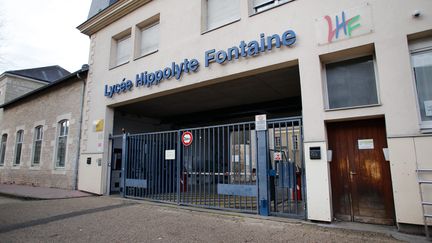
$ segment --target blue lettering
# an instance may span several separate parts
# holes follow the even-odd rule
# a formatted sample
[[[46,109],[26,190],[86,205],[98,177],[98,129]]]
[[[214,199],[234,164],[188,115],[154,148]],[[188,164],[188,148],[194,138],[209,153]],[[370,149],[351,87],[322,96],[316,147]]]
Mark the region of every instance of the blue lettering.
[[[196,72],[198,70],[199,64],[198,60],[194,59],[193,58],[190,62],[189,67],[190,70],[194,72]]]
[[[164,69],[163,74],[164,79],[168,79],[171,78],[172,73],[172,69],[168,67]]]
[[[155,74],[154,73],[150,73],[149,75],[148,73],[148,85],[147,86],[153,85],[153,84],[155,81]]]
[[[107,85],[106,84],[104,90],[104,94],[106,97],[110,97],[111,99],[112,96],[111,87],[110,87]]]
[[[133,86],[133,82],[131,80],[127,80],[126,85],[126,89],[130,91],[131,90]]]
[[[283,45],[288,46],[289,46],[293,45],[296,41],[296,35],[294,31],[291,30],[287,30],[289,31],[284,32],[282,36],[282,39]]]
[[[342,28],[343,30],[345,35],[347,35],[347,27],[345,17],[345,12],[342,12],[342,20],[343,21],[339,22],[339,17],[340,16],[336,15],[336,27],[335,25],[336,29],[335,31],[336,33],[336,38],[337,40],[339,36],[339,32]]]
[[[240,52],[238,47],[234,47],[230,48],[227,50],[228,54],[228,60],[231,61],[234,55],[235,60],[236,59],[240,58],[239,57],[239,52]]]
[[[275,41],[275,46],[276,48],[280,48],[281,44],[280,36],[276,34],[273,35],[268,37],[267,38],[267,50],[271,50],[273,45],[273,41]]]
[[[185,73],[189,73],[189,60],[187,59],[185,59],[183,63],[183,69]]]
[[[259,54],[259,43],[256,41],[252,41],[248,43],[248,55],[250,56],[254,56]]]
[[[261,52],[265,52],[265,46],[266,48],[265,43],[265,37],[264,33],[261,33],[260,36],[260,50]]]
[[[144,85],[144,73],[140,73],[142,74],[136,74],[136,84],[134,84],[138,87]]]
[[[241,55],[242,57],[246,57],[247,55],[245,48],[246,48],[246,43],[243,41],[241,41],[239,46],[241,51]]]
[[[227,54],[226,52],[221,50],[222,51],[218,51],[216,54],[216,62],[220,64],[224,63],[227,59]]]
[[[159,70],[155,72],[156,80],[156,84],[160,84],[159,83],[163,78],[163,72],[160,70]]]
[[[213,50],[209,50],[205,52],[205,67],[208,67],[210,62],[215,60],[214,57],[215,49],[211,49]]]

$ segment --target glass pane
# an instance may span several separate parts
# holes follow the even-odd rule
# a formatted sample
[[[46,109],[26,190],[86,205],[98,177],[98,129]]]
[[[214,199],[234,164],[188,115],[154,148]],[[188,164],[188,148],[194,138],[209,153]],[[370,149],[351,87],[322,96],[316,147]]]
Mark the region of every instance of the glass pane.
[[[372,56],[366,57],[358,58],[347,61],[339,62],[326,65],[327,85],[329,108],[335,108],[352,107],[366,105],[378,104],[378,98],[377,93],[373,59]]]
[[[273,0],[254,0],[253,3],[254,3],[254,7],[260,6],[263,5],[270,3],[272,3],[275,1]]]
[[[65,165],[66,147],[67,137],[59,137],[57,149],[57,154],[56,167],[64,167]]]
[[[17,143],[19,143],[23,141],[23,131],[21,130],[17,132]]]
[[[69,135],[68,134],[69,122],[67,119],[66,121],[62,121],[60,124],[60,134],[58,135],[63,136]]]
[[[432,51],[428,52],[413,55],[413,60],[414,72],[417,90],[419,104],[421,117],[422,121],[432,121]]]
[[[15,162],[16,165],[20,164],[21,155],[22,145],[21,143],[18,143],[16,146]]]
[[[5,154],[6,147],[7,135],[3,135],[2,138],[0,149],[0,164],[2,165],[4,164]]]
[[[43,127],[39,126],[41,127],[37,127],[35,130],[35,139],[37,140],[41,140],[43,135]]]
[[[158,49],[159,39],[159,24],[155,24],[155,25],[148,28],[142,30],[141,35],[141,55],[144,55],[150,52],[154,51]]]
[[[36,141],[34,147],[34,151],[33,164],[38,164],[40,163],[40,159],[41,151],[42,141],[38,140],[40,141]]]
[[[116,60],[116,64],[119,65],[129,61],[130,53],[131,50],[130,45],[130,36],[123,39],[117,41],[117,47]]]
[[[240,18],[240,0],[208,0],[207,5],[207,29],[211,29],[219,27],[232,21],[236,20]]]

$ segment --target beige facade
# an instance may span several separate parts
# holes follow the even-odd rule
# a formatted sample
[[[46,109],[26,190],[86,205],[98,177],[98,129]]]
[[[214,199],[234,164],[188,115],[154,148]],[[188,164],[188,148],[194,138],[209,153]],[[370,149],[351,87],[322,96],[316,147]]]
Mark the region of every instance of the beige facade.
[[[305,156],[308,220],[333,221],[332,195],[330,167],[327,156],[328,145],[326,123],[331,122],[381,117],[385,119],[396,218],[396,222],[402,224],[423,224],[419,187],[417,182],[416,167],[432,169],[430,152],[432,137],[429,129],[422,127],[419,113],[416,89],[411,62],[410,45],[417,41],[427,44],[432,33],[432,2],[423,0],[403,1],[360,0],[350,1],[320,1],[304,0],[292,1],[259,13],[251,12],[252,1],[240,1],[239,18],[219,28],[207,31],[204,22],[206,1],[200,0],[191,1],[186,5],[180,1],[161,0],[157,1],[142,1],[125,0],[117,2],[79,26],[80,30],[91,37],[88,85],[86,91],[84,123],[82,133],[83,138],[80,165],[80,189],[102,194],[107,192],[108,164],[110,160],[108,135],[113,133],[115,109],[123,105],[146,101],[208,86],[287,67],[299,67],[305,155],[313,147],[320,147],[323,152],[320,160],[313,160]],[[372,54],[375,68],[378,103],[373,105],[340,109],[329,109],[327,102],[326,75],[325,64]],[[242,41],[260,40],[260,33],[281,35],[288,30],[295,31],[297,38],[295,45],[272,50],[253,57],[240,58],[223,64],[211,63],[209,67],[204,67],[204,53],[210,49],[223,50],[237,45]],[[170,79],[150,87],[135,87],[129,92],[124,92],[109,98],[104,95],[104,86],[120,83],[123,79],[130,80],[135,84],[136,74],[146,71],[152,72],[170,66],[172,62],[180,63],[186,58],[191,59],[195,58],[200,62],[199,71],[183,75],[180,80]],[[363,16],[366,31],[326,43],[328,31],[320,28],[324,16],[341,16],[342,11]],[[157,51],[142,57],[134,52],[142,24],[155,19],[159,22],[160,34]],[[113,43],[127,35],[131,35],[131,55],[123,65],[113,66]],[[94,121],[105,120],[104,132],[96,132],[93,128]],[[102,167],[96,164],[86,165],[86,157],[102,161]],[[412,16],[417,10],[421,13],[419,17]]]
[[[8,102],[4,108],[4,115],[0,130],[2,135],[7,135],[4,162],[0,167],[0,183],[11,183],[69,189],[75,189],[77,177],[77,162],[79,146],[79,137],[82,100],[86,71],[79,71],[41,89]],[[61,121],[69,121],[69,126],[66,141],[65,163],[62,167],[55,162],[58,155],[60,125]],[[35,162],[35,150],[36,131],[37,127],[42,127],[41,145],[39,162]],[[17,131],[23,131],[23,136],[19,163],[17,164]]]
[[[0,104],[4,104],[6,102],[14,99],[26,93],[41,87],[48,83],[40,81],[19,76],[8,74],[3,74],[0,78]],[[0,125],[2,120],[3,115],[3,111],[1,108],[0,113]]]

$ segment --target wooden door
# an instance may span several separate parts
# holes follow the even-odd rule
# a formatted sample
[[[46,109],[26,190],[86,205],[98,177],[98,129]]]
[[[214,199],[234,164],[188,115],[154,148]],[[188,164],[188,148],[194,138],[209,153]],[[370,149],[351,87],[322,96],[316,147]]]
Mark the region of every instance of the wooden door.
[[[327,126],[329,149],[333,151],[332,161],[330,162],[331,173],[332,196],[334,217],[339,220],[391,225],[394,225],[394,206],[389,162],[385,160],[383,150],[387,145],[384,119],[372,119],[346,122],[328,123]]]

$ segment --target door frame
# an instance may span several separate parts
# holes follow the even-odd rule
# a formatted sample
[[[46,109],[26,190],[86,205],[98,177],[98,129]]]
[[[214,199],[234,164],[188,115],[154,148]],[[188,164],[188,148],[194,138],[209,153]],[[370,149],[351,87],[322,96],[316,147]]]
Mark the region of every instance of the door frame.
[[[386,213],[390,218],[374,219],[366,216],[356,215],[356,211],[361,209],[359,205],[356,210],[355,201],[358,204],[360,196],[357,189],[358,187],[358,181],[353,182],[352,177],[356,175],[359,169],[355,157],[360,155],[357,150],[353,150],[350,152],[346,152],[347,159],[346,160],[346,176],[345,181],[348,186],[344,189],[348,191],[347,201],[349,202],[348,209],[349,215],[339,214],[337,218],[343,221],[357,222],[379,224],[392,225],[396,225],[396,219],[394,201],[393,188],[391,173],[390,162],[384,159],[379,161],[381,161],[388,164],[384,166],[384,173],[389,173],[381,180],[386,181],[388,194],[383,196],[384,205]],[[373,135],[373,139],[383,139],[384,141],[383,146],[388,146],[386,131],[385,117],[371,117],[369,118],[352,120],[330,121],[326,122],[327,141],[329,150],[333,150],[331,154],[335,155],[335,149],[332,144],[331,137],[330,133],[338,130],[343,132],[344,129],[355,128],[353,129],[366,128],[374,128],[378,129],[382,128],[383,130],[378,133]],[[330,164],[330,172],[332,205],[332,217],[336,219],[336,210],[335,206],[334,189],[335,177],[332,164]],[[333,156],[331,163],[339,163],[335,160],[335,156]],[[357,143],[351,144],[352,148],[358,147]],[[344,142],[346,143],[350,143],[348,136]],[[350,157],[349,153],[353,153],[354,159]],[[345,149],[350,149],[348,145]],[[340,123],[340,127],[336,125]],[[391,198],[391,202],[387,201]],[[356,169],[353,172],[352,168]],[[356,135],[360,134],[358,131]],[[358,140],[362,138],[355,138]],[[354,138],[355,136],[350,137]]]

